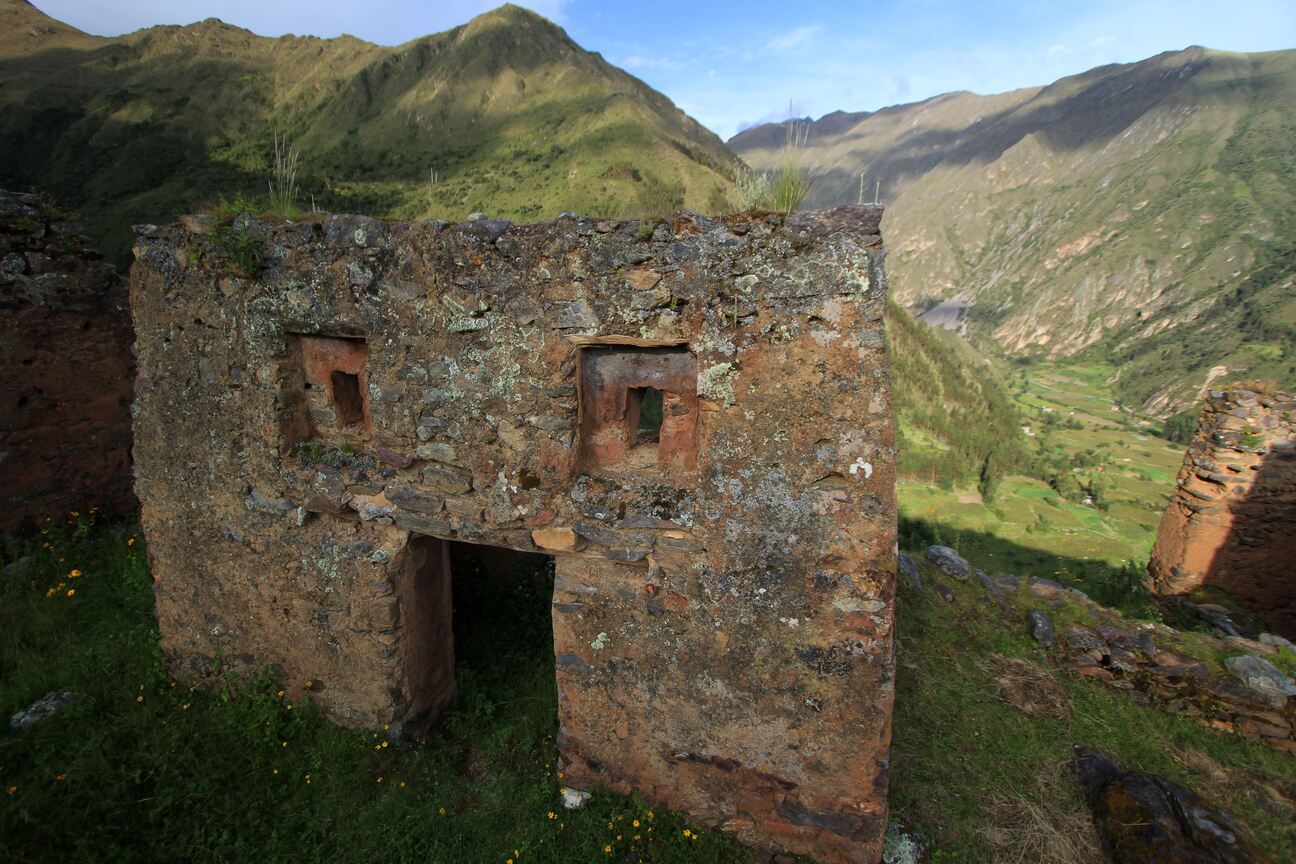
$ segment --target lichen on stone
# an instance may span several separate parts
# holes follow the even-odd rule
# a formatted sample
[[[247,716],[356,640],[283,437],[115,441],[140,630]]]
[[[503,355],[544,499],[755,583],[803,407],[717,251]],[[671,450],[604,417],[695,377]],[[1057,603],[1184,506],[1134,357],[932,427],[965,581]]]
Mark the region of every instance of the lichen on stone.
[[[733,364],[727,362],[714,365],[700,372],[698,378],[698,393],[703,397],[712,401],[721,403],[727,408],[735,403],[734,384],[737,374],[737,370]]]

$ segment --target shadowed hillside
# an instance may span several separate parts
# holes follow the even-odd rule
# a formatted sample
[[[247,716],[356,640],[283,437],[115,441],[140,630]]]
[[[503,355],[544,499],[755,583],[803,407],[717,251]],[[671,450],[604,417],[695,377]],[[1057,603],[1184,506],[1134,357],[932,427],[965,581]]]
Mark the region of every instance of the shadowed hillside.
[[[1296,51],[1246,55],[1191,48],[1131,64],[1101,67],[1045,86],[989,96],[961,92],[869,113],[833,113],[810,125],[809,145],[816,175],[810,206],[858,199],[862,171],[867,198],[881,180],[895,297],[914,311],[954,298],[967,303],[959,326],[981,347],[1021,357],[1067,357],[1094,351],[1121,367],[1116,384],[1122,398],[1162,417],[1175,413],[1193,402],[1209,377],[1234,373],[1292,381],[1296,367],[1290,348],[1296,325],[1296,164],[1290,153],[1296,131]],[[773,166],[786,135],[782,123],[746,130],[728,143],[754,167]]]
[[[1005,474],[1024,471],[1028,457],[1022,427],[1023,419],[991,365],[964,344],[960,353],[957,337],[950,337],[917,320],[895,303],[888,303],[886,323],[889,341],[891,372],[896,383],[894,398],[898,427],[899,473],[907,479],[977,488],[990,499]]]
[[[574,44],[560,28],[529,11],[507,5],[456,28],[395,47],[376,46],[348,36],[264,38],[213,19],[183,27],[162,25],[117,38],[92,37],[49,18],[23,0],[0,0],[0,187],[41,187],[80,212],[92,236],[119,265],[127,261],[131,223],[166,221],[215,196],[266,195],[273,134],[286,135],[301,152],[298,206],[414,218],[431,215],[459,219],[478,209],[505,218],[534,220],[570,209],[600,215],[654,214],[685,206],[703,210],[725,209],[735,160],[720,140],[642,82]]]

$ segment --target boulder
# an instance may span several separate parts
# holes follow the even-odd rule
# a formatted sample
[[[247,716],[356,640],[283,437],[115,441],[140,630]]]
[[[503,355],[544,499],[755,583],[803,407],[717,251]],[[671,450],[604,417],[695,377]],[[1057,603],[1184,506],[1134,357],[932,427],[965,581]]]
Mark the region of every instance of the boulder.
[[[1285,697],[1296,696],[1296,683],[1267,660],[1250,655],[1243,655],[1227,658],[1224,664],[1232,674],[1248,687],[1281,695]]]
[[[917,564],[906,554],[900,553],[898,557],[898,569],[902,582],[907,585],[916,593],[921,593],[922,589],[921,577]]]
[[[1073,626],[1067,630],[1066,639],[1068,646],[1083,654],[1096,649],[1106,653],[1107,647],[1102,638],[1093,632],[1081,627]]]
[[[58,690],[47,694],[43,697],[25,708],[14,713],[9,719],[9,726],[16,731],[24,731],[39,722],[53,717],[78,700],[78,695],[70,691],[64,690]]]
[[[1241,827],[1228,813],[1203,800],[1192,791],[1155,775],[1138,772],[1123,772],[1101,754],[1084,746],[1076,746],[1072,766],[1092,811],[1095,824],[1106,858],[1115,864],[1135,864],[1139,862],[1181,862],[1187,864],[1270,864],[1271,860],[1246,836]]]
[[[970,565],[965,559],[952,549],[946,546],[934,545],[926,548],[925,555],[928,561],[944,575],[963,581],[967,579],[971,571]]]
[[[1030,611],[1027,617],[1029,630],[1032,637],[1046,648],[1052,647],[1056,639],[1056,631],[1051,621],[1046,614],[1040,611]]]

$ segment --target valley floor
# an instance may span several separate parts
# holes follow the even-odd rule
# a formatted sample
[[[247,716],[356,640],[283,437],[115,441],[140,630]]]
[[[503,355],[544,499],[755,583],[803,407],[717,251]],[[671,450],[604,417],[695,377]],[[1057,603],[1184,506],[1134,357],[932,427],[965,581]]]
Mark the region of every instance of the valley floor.
[[[946,488],[917,480],[901,480],[898,491],[901,517],[934,526],[940,539],[984,560],[986,567],[1014,571],[1053,568],[1047,575],[1083,580],[1085,575],[1146,562],[1183,456],[1183,446],[1157,437],[1153,421],[1133,415],[1113,400],[1108,380],[1114,370],[1105,365],[1036,365],[1012,371],[1009,383],[1026,420],[1031,447],[1060,456],[1066,463],[1085,463],[1072,471],[1078,482],[1097,482],[1102,491],[1100,501],[1086,503],[1082,492],[1065,497],[1042,480],[1017,474],[1003,479],[992,502],[985,503],[975,489]]]

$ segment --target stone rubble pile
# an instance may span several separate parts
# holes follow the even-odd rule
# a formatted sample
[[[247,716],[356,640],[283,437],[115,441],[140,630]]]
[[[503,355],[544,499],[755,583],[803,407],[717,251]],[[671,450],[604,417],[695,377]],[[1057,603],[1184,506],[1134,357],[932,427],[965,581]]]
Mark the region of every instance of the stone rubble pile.
[[[1173,714],[1192,718],[1210,728],[1260,742],[1296,754],[1296,682],[1273,663],[1282,653],[1296,657],[1296,646],[1281,636],[1263,632],[1256,640],[1240,636],[1223,611],[1215,617],[1229,624],[1221,636],[1198,634],[1204,652],[1228,652],[1223,672],[1216,672],[1199,657],[1157,646],[1156,638],[1164,635],[1166,642],[1179,633],[1164,625],[1125,621],[1115,612],[1092,601],[1084,593],[1050,580],[1032,577],[1025,580],[1007,573],[988,576],[970,565],[952,549],[934,546],[925,551],[926,559],[943,574],[976,573],[978,580],[961,577],[967,584],[981,584],[991,603],[1018,605],[1021,588],[1058,610],[1069,602],[1082,604],[1093,624],[1064,626],[1059,634],[1047,612],[1031,608],[1022,618],[1026,631],[1042,646],[1052,661],[1078,675],[1100,681],[1136,701]],[[909,591],[922,591],[919,566],[904,553],[900,557],[901,582]],[[937,581],[931,590],[948,602],[958,602],[956,593]]]

